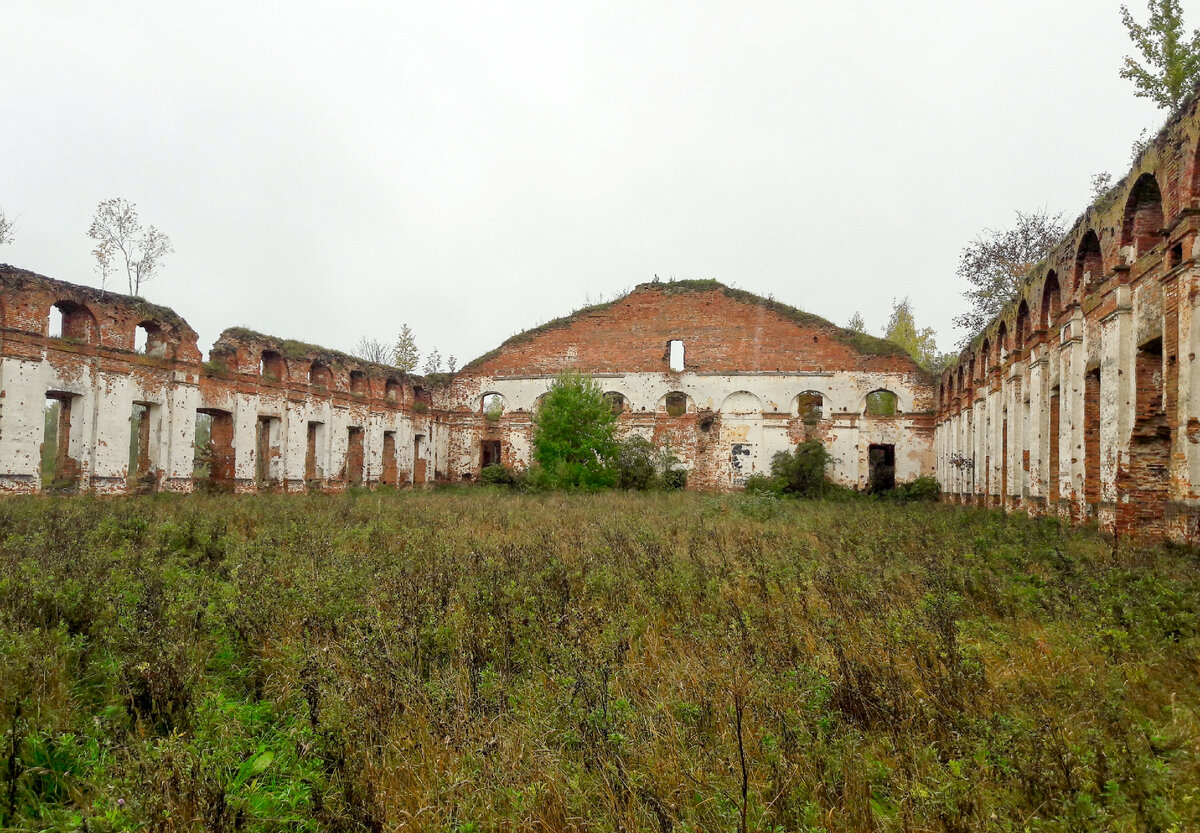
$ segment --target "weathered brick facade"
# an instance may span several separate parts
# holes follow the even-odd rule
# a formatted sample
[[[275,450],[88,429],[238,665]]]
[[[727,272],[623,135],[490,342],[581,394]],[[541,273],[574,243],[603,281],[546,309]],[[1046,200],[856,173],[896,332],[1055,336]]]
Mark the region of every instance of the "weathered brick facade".
[[[930,379],[896,344],[853,333],[793,308],[709,280],[643,284],[617,301],[589,308],[517,336],[464,368],[447,391],[446,405],[453,417],[449,454],[450,471],[464,477],[477,473],[489,443],[500,442],[500,461],[522,467],[529,462],[533,414],[538,400],[559,372],[578,369],[591,375],[620,402],[619,428],[624,434],[638,434],[675,452],[693,488],[722,489],[738,487],[747,475],[769,471],[771,457],[810,436],[819,436],[833,454],[832,478],[849,487],[866,488],[872,476],[871,447],[886,454],[899,482],[932,474],[932,428],[933,390]],[[896,395],[896,411],[872,414],[867,395],[880,389]],[[503,415],[495,423],[483,417],[484,402],[493,396],[503,404]],[[683,365],[671,368],[673,342]]]
[[[1195,97],[1163,129],[1126,177],[1082,215],[1066,238],[1028,278],[1018,299],[978,337],[940,379],[936,440],[938,475],[948,496],[964,502],[995,504],[1036,514],[1048,513],[1078,520],[1093,518],[1109,531],[1161,535],[1192,542],[1200,541],[1200,448],[1200,330],[1196,316],[1200,274],[1195,257],[1200,215],[1200,115]]]
[[[415,406],[425,381],[333,351],[236,329],[224,331],[205,364],[196,343],[196,333],[173,311],[132,298],[65,283],[0,264],[0,492],[29,493],[51,487],[105,494],[150,490],[191,491],[196,484],[196,434],[198,413],[211,417],[211,441],[202,456],[201,478],[213,488],[236,491],[338,489],[359,483],[410,482],[416,472],[445,471],[445,425],[436,412]],[[46,431],[47,401],[58,402],[57,431]],[[51,318],[61,315],[61,334],[50,334]],[[55,446],[43,466],[43,444],[54,440]],[[136,343],[139,328],[145,333],[145,346]],[[393,460],[384,461],[384,448],[393,449]]]
[[[590,373],[619,398],[620,428],[673,449],[693,488],[735,488],[750,474],[768,470],[771,456],[809,436],[820,436],[834,455],[834,479],[860,489],[881,472],[902,481],[932,473],[933,384],[895,344],[847,331],[787,306],[705,280],[643,285],[614,303],[594,307],[515,337],[449,379],[422,379],[333,351],[237,329],[225,330],[203,363],[194,332],[175,312],[135,299],[65,283],[0,265],[0,491],[25,494],[51,487],[109,493],[158,490],[189,491],[199,484],[233,491],[340,489],[348,486],[473,480],[486,461],[528,466],[536,401],[563,369]],[[208,418],[210,440],[196,453],[198,415]],[[57,401],[57,422],[47,431],[46,405]],[[56,309],[62,315],[61,334],[49,331]],[[497,398],[498,413],[484,414],[484,404]],[[145,347],[136,342],[139,327],[147,334]],[[681,365],[672,369],[672,341]]]

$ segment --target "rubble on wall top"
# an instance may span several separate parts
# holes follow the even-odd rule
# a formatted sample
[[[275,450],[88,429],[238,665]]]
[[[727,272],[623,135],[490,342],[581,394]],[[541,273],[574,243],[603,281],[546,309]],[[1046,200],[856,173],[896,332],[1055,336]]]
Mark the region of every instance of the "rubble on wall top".
[[[285,339],[257,332],[246,327],[229,327],[221,333],[210,354],[215,357],[233,352],[239,347],[248,347],[255,351],[270,350],[292,362],[311,362],[324,364],[332,368],[362,370],[365,374],[378,378],[403,378],[417,383],[424,382],[434,385],[444,384],[452,378],[453,374],[431,374],[427,377],[403,371],[395,366],[368,361],[344,352],[292,339]]]
[[[8,264],[0,264],[0,286],[12,290],[32,290],[43,289],[54,295],[56,301],[69,301],[100,306],[129,313],[133,317],[150,320],[160,325],[166,325],[184,334],[189,334],[194,338],[196,334],[184,318],[170,308],[149,302],[142,298],[58,280]]]

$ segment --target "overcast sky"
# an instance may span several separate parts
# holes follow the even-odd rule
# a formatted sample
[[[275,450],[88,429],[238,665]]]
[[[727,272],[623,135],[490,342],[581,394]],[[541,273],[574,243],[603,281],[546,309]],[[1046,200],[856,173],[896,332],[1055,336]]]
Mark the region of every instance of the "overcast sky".
[[[910,295],[920,324],[936,327],[943,350],[957,339],[950,321],[963,307],[955,269],[960,248],[983,228],[1011,224],[1014,209],[1063,211],[1071,222],[1088,203],[1092,172],[1126,173],[1133,139],[1165,118],[1117,75],[1123,55],[1132,52],[1115,1],[1062,0],[830,2],[268,3],[0,1],[0,48],[6,75],[0,110],[0,205],[16,223],[16,243],[0,249],[0,260],[71,282],[98,285],[86,231],[98,201],[120,195],[172,238],[176,251],[144,296],[175,309],[199,331],[202,351],[233,324],[348,351],[363,333],[390,340],[407,321],[424,351],[433,346],[466,362],[516,332],[653,278],[710,278],[775,298],[844,324],[858,308],[874,333],[883,328],[894,296]],[[1200,25],[1196,0],[1183,3],[1189,25]]]

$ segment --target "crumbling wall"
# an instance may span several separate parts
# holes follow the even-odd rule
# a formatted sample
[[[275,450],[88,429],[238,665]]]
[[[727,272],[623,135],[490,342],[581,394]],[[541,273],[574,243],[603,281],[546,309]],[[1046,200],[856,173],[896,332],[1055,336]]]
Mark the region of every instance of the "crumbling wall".
[[[1178,112],[1137,161],[1126,177],[1085,211],[1065,238],[1024,282],[1019,298],[982,332],[938,381],[937,474],[950,498],[1082,521],[1092,519],[1114,533],[1160,535],[1194,543],[1200,541],[1200,447],[1200,335],[1196,326],[1199,270],[1196,259],[1196,241],[1200,220],[1200,115],[1195,97]]]
[[[709,281],[643,284],[618,301],[589,309],[520,335],[463,368],[441,404],[456,417],[450,474],[453,480],[477,477],[486,443],[500,441],[502,462],[520,469],[528,465],[537,402],[560,372],[572,369],[590,374],[608,393],[620,396],[619,433],[640,435],[673,451],[688,474],[689,488],[737,489],[749,475],[769,472],[771,458],[809,436],[818,436],[833,453],[832,479],[854,488],[866,488],[870,476],[868,455],[871,444],[888,444],[895,448],[897,481],[933,474],[933,389],[929,379],[897,345],[843,330],[815,316]],[[898,402],[894,414],[868,414],[867,396],[878,389],[894,392]],[[821,401],[819,417],[801,413],[799,396],[813,394]],[[495,422],[485,413],[484,399],[498,394],[504,410]],[[682,342],[682,369],[671,368],[671,342]],[[681,411],[667,399],[680,396]]]
[[[133,298],[66,283],[0,264],[0,492],[32,493],[49,489],[107,494],[159,490],[189,492],[198,485],[229,491],[344,489],[353,481],[369,486],[381,481],[386,471],[397,484],[412,483],[414,435],[421,432],[442,441],[438,412],[416,413],[416,389],[426,381],[334,351],[236,328],[225,331],[203,363],[194,331],[173,311]],[[60,415],[56,459],[43,462],[47,401],[57,402]],[[211,440],[197,453],[197,419],[201,413],[212,425]],[[310,460],[310,425],[321,426],[320,460]],[[395,458],[385,461],[385,433],[393,438],[386,445]],[[52,318],[61,319],[61,331],[50,333]],[[440,446],[433,440],[427,450],[433,456]],[[139,350],[138,329],[145,338]],[[347,455],[357,458],[348,469]]]

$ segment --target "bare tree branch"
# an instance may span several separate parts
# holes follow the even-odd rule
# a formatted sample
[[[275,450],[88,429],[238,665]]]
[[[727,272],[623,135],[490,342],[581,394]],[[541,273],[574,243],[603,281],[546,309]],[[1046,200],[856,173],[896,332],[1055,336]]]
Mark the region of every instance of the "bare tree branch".
[[[163,259],[174,251],[168,236],[153,226],[143,230],[139,220],[135,205],[121,198],[113,198],[99,203],[87,235],[98,242],[92,253],[96,260],[102,288],[106,287],[108,279],[122,268],[126,274],[129,295],[139,295],[143,284],[155,278],[161,269]]]

